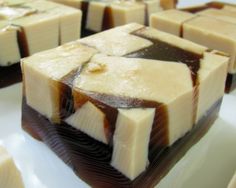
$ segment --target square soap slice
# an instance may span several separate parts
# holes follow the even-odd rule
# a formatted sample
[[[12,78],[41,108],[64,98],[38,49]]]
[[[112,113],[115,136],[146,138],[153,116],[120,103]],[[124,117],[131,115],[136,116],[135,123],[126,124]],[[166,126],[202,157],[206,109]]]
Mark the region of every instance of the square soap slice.
[[[121,187],[123,182],[133,187],[137,181],[148,183],[147,187],[152,187],[154,182],[150,182],[145,178],[148,174],[156,180],[156,175],[152,170],[155,163],[163,160],[157,156],[162,156],[166,152],[173,152],[173,155],[177,155],[179,149],[174,149],[184,138],[188,138],[203,125],[206,123],[206,119],[217,116],[219,104],[223,96],[229,58],[225,55],[189,41],[180,38],[139,24],[129,24],[87,37],[55,49],[33,55],[22,60],[24,79],[23,126],[37,133],[41,139],[46,140],[48,144],[56,142],[57,146],[51,145],[58,155],[71,164],[78,174],[85,178],[87,182],[93,186],[102,186],[104,182]],[[31,116],[36,118],[33,124],[26,120]],[[120,182],[118,178],[124,178],[124,181]],[[169,167],[163,170],[168,171]],[[81,161],[78,165],[77,160]]]

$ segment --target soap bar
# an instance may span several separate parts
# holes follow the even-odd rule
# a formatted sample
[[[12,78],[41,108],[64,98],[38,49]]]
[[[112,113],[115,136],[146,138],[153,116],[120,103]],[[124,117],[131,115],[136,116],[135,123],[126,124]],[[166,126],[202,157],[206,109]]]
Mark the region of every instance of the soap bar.
[[[5,0],[0,6],[0,70],[2,73],[0,77],[1,78],[0,87],[6,86],[7,78],[11,79],[12,75],[9,75],[13,66],[19,62],[22,57],[26,57],[40,51],[46,50],[79,38],[80,34],[81,11],[79,10],[48,1],[32,1],[22,0],[15,5],[16,1]]]
[[[9,188],[24,188],[24,185],[22,180],[21,175],[14,162],[11,156],[10,155],[4,148],[0,146],[0,187]]]
[[[153,13],[161,11],[167,9],[171,9],[176,7],[177,1],[175,0],[136,0],[138,1],[112,0],[94,1],[92,0],[51,0],[59,3],[81,9],[83,13],[83,27],[86,31],[83,34],[87,35],[91,33],[102,31],[114,27],[134,22],[147,25],[149,22],[149,16]]]
[[[64,161],[68,162],[82,179],[92,186],[97,187],[134,187],[138,185],[153,187],[180,157],[194,142],[196,137],[200,138],[199,133],[209,127],[217,116],[223,94],[229,58],[221,53],[169,34],[138,24],[133,23],[105,31],[61,46],[57,48],[36,54],[21,61],[24,80],[24,93],[22,109],[22,127],[36,138],[45,141]]]
[[[208,47],[209,48],[218,50],[230,55],[230,60],[228,68],[228,74],[226,86],[226,91],[228,92],[232,90],[236,87],[236,51],[235,47],[236,43],[236,34],[235,36],[236,28],[236,6],[225,5],[220,3],[205,4],[202,8],[195,9],[193,8],[185,9],[185,11],[179,10],[169,10],[158,13],[153,14],[150,19],[151,21],[151,26],[155,28],[178,36]]]

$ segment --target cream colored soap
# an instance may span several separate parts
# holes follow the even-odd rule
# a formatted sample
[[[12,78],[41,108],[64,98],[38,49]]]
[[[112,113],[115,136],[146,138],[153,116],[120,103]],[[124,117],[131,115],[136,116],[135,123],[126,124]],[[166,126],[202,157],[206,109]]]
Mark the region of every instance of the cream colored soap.
[[[82,12],[79,10],[72,8],[48,1],[42,0],[21,0],[17,1],[5,0],[0,8],[0,66],[8,66],[19,62],[20,58],[28,56],[41,51],[51,49],[63,44],[80,38],[81,22]]]
[[[195,17],[196,15],[190,13],[177,10],[173,9],[165,11],[155,13],[150,16],[150,26],[162,31],[167,32],[174,35],[179,36],[180,36],[182,31],[181,30],[182,24],[186,21],[191,19]]]
[[[94,47],[103,53],[109,55],[122,56],[134,51],[147,47],[152,45],[152,42],[130,34],[130,33],[143,27],[137,24],[135,24],[130,27],[122,28],[124,27],[109,30],[92,36],[81,39],[80,42],[89,46]]]
[[[148,146],[171,146],[177,141],[191,131],[194,125],[204,118],[215,104],[221,100],[224,93],[224,87],[227,71],[229,58],[222,53],[207,48],[176,36],[137,24],[129,24],[96,34],[45,52],[39,53],[22,60],[25,95],[27,104],[39,113],[54,123],[64,122],[86,134],[90,137],[104,144],[113,146],[111,165],[132,181],[143,172],[148,165]],[[197,73],[197,79],[195,85],[192,79],[190,68],[182,62],[168,61],[163,61],[156,59],[135,58],[126,55],[133,53],[146,53],[156,41],[161,41],[168,44],[196,55],[199,60],[200,67]],[[61,117],[61,100],[71,99],[73,110],[65,117]]]
[[[24,186],[21,175],[14,162],[12,158],[8,152],[2,147],[0,145],[0,187],[3,188],[24,188]]]
[[[236,25],[227,22],[223,22],[214,18],[213,18],[201,16],[196,18],[185,23],[184,22],[183,29],[183,37],[187,39],[205,46],[210,47],[208,48],[219,50],[229,54],[231,56],[229,65],[228,69],[229,73],[236,73],[236,47],[235,49],[236,43],[236,33],[233,31],[236,31]]]
[[[76,42],[72,42],[64,45],[55,49],[40,53],[34,55],[28,58],[22,60],[22,68],[24,73],[24,77],[26,97],[27,104],[54,122],[59,122],[60,120],[59,108],[60,102],[60,80],[65,76],[73,71],[77,70],[95,54],[96,50],[82,45]]]
[[[87,16],[86,29],[91,30],[97,32],[101,31],[102,29],[103,22],[105,9],[107,5],[107,4],[100,2],[98,2],[94,1],[96,2],[91,2],[89,3],[88,12]]]
[[[18,28],[16,27],[6,25],[8,24],[4,21],[0,21],[0,44],[3,44],[1,45],[0,46],[0,66],[8,66],[20,61],[21,55],[20,57],[20,52],[17,40],[17,36]]]
[[[210,8],[199,12],[197,13],[200,15],[207,16],[217,19],[227,22],[234,24],[236,24],[236,12],[230,11],[223,9],[219,9],[221,10],[217,9]]]
[[[109,143],[109,140],[106,134],[105,126],[104,123],[105,119],[105,115],[103,112],[90,102],[87,102],[73,114],[68,118],[66,120],[67,123],[80,130],[99,141],[104,143],[107,144]]]
[[[21,31],[22,35],[25,35],[26,41],[22,41],[24,44],[25,42],[28,49],[28,53],[24,54],[27,55],[32,55],[37,52],[57,47],[59,44],[59,17],[55,15],[51,15],[46,13],[42,13],[38,14],[35,14],[30,16],[24,17],[18,19],[13,21],[13,24],[19,26]]]
[[[111,165],[127,176],[129,179],[133,180],[145,170],[149,163],[148,158],[148,149],[150,138],[150,134],[152,129],[152,125],[154,120],[155,109],[129,109],[127,110],[123,109],[119,109],[119,112],[116,124],[116,129],[113,138],[113,151]]]
[[[124,1],[120,2],[115,2],[110,5],[112,9],[112,13],[114,26],[120,26],[129,23],[134,23],[145,24],[145,5],[143,4],[130,2],[128,1]]]

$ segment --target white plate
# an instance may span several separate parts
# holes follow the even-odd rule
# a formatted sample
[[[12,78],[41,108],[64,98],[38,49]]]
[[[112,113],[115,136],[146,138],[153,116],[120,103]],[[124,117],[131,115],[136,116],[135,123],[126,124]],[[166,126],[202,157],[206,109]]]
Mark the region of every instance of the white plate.
[[[225,95],[219,117],[207,134],[194,146],[185,155],[159,184],[157,188],[225,188],[236,170],[236,90],[229,95]],[[89,187],[73,173],[71,169],[64,164],[55,154],[42,143],[33,139],[21,129],[21,84],[17,84],[0,90],[0,144],[6,147],[13,157],[22,174],[25,185],[25,188],[84,188]],[[200,1],[187,0],[187,5],[181,1],[181,6],[192,5],[192,3],[200,3]],[[234,2],[235,0],[230,1]]]

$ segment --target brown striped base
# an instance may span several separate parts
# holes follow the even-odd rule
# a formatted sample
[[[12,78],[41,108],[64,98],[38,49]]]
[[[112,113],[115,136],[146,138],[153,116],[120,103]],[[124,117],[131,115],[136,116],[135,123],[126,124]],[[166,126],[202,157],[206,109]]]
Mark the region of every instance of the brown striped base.
[[[217,117],[222,100],[221,99],[215,103],[207,113],[192,130],[172,146],[156,153],[154,158],[150,159],[150,164],[146,171],[139,176],[132,182],[112,167],[111,168],[110,163],[112,152],[112,148],[93,139],[81,132],[64,123],[58,125],[54,125],[44,117],[31,108],[25,103],[25,99],[23,99],[22,110],[22,128],[35,138],[44,142],[67,164],[69,165],[80,178],[92,187],[104,188],[117,187],[115,188],[124,187],[146,187],[144,188],[154,187],[185,154],[209,129]]]
[[[16,64],[9,66],[5,67],[1,67],[0,65],[0,88],[3,88],[8,86],[22,81],[22,76],[21,72],[20,63],[16,63]]]

